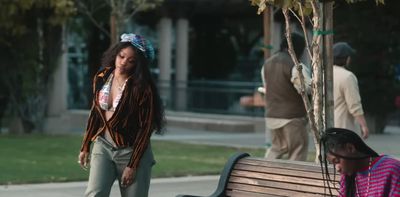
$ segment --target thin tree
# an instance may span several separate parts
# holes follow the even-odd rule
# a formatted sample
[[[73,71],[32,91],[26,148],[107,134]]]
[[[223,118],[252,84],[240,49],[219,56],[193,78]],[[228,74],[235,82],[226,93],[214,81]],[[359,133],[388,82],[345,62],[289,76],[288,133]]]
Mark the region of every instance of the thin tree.
[[[301,85],[301,94],[307,113],[311,129],[316,150],[316,154],[315,161],[318,162],[320,140],[319,142],[320,136],[327,126],[333,126],[333,116],[329,116],[329,121],[327,118],[327,113],[333,109],[327,109],[327,107],[333,107],[333,102],[328,102],[332,105],[327,105],[323,98],[327,93],[332,95],[332,84],[327,84],[332,82],[331,80],[327,81],[326,77],[332,75],[332,65],[323,65],[323,57],[332,58],[332,55],[323,55],[323,37],[332,36],[332,29],[324,29],[323,15],[324,1],[310,0],[250,0],[252,5],[258,6],[258,14],[262,13],[267,6],[275,6],[281,8],[285,19],[285,36],[288,42],[288,51],[298,71]],[[294,52],[292,41],[290,35],[291,31],[291,16],[294,16],[300,24],[303,31],[306,44],[306,53],[311,60],[312,74],[312,82],[311,86],[312,90],[312,95],[311,100],[307,95],[305,86],[304,77],[302,73],[302,67]],[[313,33],[311,41],[308,38],[306,23],[311,23]],[[353,3],[365,0],[345,0],[349,3]],[[332,49],[332,42],[325,42],[329,44],[325,48]],[[383,4],[385,0],[374,0],[378,4]],[[332,5],[324,8],[332,9]],[[333,61],[324,61],[331,64]],[[331,70],[325,70],[325,68],[329,68]],[[330,12],[333,10],[325,10],[326,11]],[[332,20],[331,16],[328,20]],[[330,87],[330,89],[326,89],[326,87]]]

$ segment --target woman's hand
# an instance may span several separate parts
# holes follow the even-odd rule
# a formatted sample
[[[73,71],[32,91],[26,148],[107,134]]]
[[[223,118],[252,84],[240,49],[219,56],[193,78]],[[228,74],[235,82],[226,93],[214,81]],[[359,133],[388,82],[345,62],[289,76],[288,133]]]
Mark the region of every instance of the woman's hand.
[[[89,165],[89,152],[80,152],[80,153],[78,157],[78,162],[80,165],[82,169],[87,170]]]
[[[126,167],[125,168],[122,175],[121,179],[121,183],[122,187],[127,187],[132,184],[135,177],[136,170],[134,168]]]

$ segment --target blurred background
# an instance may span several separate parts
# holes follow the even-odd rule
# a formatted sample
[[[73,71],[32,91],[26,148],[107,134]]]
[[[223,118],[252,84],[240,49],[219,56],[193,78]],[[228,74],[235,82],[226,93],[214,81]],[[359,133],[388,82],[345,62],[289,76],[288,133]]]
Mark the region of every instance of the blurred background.
[[[144,36],[152,42],[156,50],[156,60],[151,66],[151,71],[158,84],[165,107],[169,112],[185,112],[263,117],[264,111],[263,106],[244,106],[240,104],[240,98],[253,95],[262,84],[260,72],[264,59],[264,50],[277,51],[284,32],[283,18],[279,9],[273,9],[269,23],[271,38],[271,45],[266,47],[263,43],[265,18],[256,14],[256,8],[251,6],[248,0],[124,0],[119,1],[97,0],[22,0],[20,1],[3,1],[0,8],[0,68],[0,123],[1,133],[44,133],[56,130],[79,130],[83,132],[92,95],[91,86],[92,78],[99,68],[102,54],[110,45],[118,41],[118,35],[124,32],[130,32]],[[400,15],[398,11],[400,1],[387,0],[384,5],[377,6],[374,1],[367,1],[355,4],[348,4],[343,1],[335,1],[334,16],[334,42],[347,41],[358,50],[350,68],[358,77],[362,101],[372,132],[382,133],[386,125],[400,125],[400,91],[399,87],[400,73]],[[310,61],[304,58],[306,64]]]

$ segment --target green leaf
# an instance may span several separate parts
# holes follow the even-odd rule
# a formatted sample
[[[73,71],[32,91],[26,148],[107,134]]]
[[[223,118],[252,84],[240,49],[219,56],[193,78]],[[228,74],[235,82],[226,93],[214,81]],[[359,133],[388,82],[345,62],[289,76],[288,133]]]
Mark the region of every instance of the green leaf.
[[[294,7],[294,0],[283,0],[283,3],[282,8],[287,8],[285,9],[292,8]]]
[[[376,4],[378,5],[379,4],[385,4],[385,1],[383,0],[376,0]]]

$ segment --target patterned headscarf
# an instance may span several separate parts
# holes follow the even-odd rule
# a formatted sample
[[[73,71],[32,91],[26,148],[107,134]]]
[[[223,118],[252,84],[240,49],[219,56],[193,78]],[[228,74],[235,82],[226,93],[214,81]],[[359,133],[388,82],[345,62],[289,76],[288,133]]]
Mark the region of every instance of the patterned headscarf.
[[[136,48],[142,52],[143,52],[144,56],[151,62],[154,60],[155,56],[155,54],[154,49],[151,43],[143,37],[142,36],[131,33],[127,34],[128,33],[125,33],[121,35],[121,42],[129,42]]]

